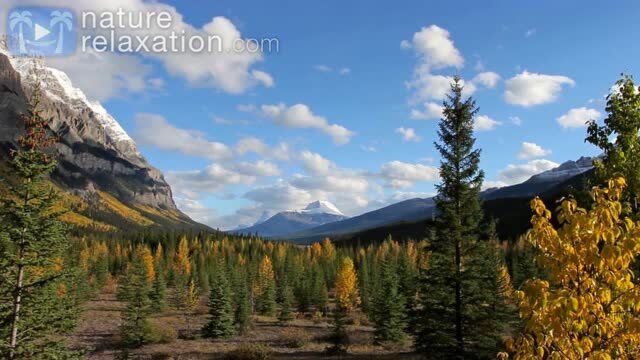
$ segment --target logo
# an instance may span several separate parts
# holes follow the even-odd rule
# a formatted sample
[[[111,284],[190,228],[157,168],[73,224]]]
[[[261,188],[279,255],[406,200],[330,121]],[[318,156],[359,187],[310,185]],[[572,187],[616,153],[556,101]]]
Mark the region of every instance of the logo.
[[[7,45],[11,54],[26,56],[59,56],[68,55],[74,52],[76,47],[75,18],[74,13],[66,8],[44,7],[16,7],[9,12],[7,23]]]

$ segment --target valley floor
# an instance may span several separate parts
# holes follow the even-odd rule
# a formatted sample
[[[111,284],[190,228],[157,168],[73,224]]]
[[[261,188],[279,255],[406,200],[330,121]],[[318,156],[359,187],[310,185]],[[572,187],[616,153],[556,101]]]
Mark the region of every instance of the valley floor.
[[[190,340],[184,339],[180,336],[171,338],[165,343],[148,345],[129,352],[129,359],[224,359],[239,346],[243,344],[265,344],[272,350],[271,359],[320,359],[324,358],[345,359],[418,359],[416,355],[411,353],[410,342],[402,346],[386,347],[373,345],[373,328],[366,326],[365,316],[357,315],[362,324],[349,326],[351,345],[347,356],[327,356],[324,352],[329,345],[325,338],[330,332],[329,319],[314,321],[307,319],[296,319],[285,325],[280,325],[275,318],[254,317],[255,327],[249,334],[222,340],[210,340],[197,337]],[[114,359],[122,356],[123,352],[119,341],[118,328],[124,304],[116,300],[114,294],[101,294],[98,298],[85,304],[79,326],[70,339],[72,346],[87,350],[87,359]],[[170,332],[172,328],[179,334],[187,334],[187,323],[183,314],[172,310],[153,316],[152,322],[157,326]],[[196,335],[206,320],[206,308],[204,299],[190,322],[191,333]]]

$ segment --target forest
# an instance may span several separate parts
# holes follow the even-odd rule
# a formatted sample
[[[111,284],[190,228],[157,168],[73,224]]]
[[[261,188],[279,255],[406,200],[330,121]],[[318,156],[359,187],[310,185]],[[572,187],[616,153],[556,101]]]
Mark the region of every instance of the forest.
[[[247,359],[293,358],[562,359],[636,359],[640,357],[640,290],[636,257],[640,251],[640,136],[640,91],[631,77],[623,76],[608,97],[604,124],[590,122],[585,140],[603,150],[588,186],[554,204],[531,198],[531,228],[516,239],[499,239],[495,220],[484,215],[480,195],[485,174],[480,167],[481,150],[476,147],[472,122],[478,111],[474,99],[463,97],[463,83],[456,79],[445,102],[436,147],[441,156],[437,203],[438,214],[432,226],[425,227],[422,239],[388,239],[365,244],[327,239],[307,246],[219,232],[139,232],[126,235],[73,231],[59,219],[66,211],[47,179],[57,160],[48,150],[54,140],[47,132],[47,120],[39,113],[39,91],[34,91],[25,121],[26,130],[10,160],[16,179],[5,179],[9,191],[1,195],[0,216],[0,352],[5,359],[169,359],[210,358]]]

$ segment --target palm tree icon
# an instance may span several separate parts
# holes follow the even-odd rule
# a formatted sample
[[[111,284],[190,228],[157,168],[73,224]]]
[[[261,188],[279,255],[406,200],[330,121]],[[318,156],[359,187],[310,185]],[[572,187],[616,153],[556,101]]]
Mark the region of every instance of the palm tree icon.
[[[71,23],[72,16],[70,12],[66,11],[62,12],[56,10],[51,12],[51,17],[50,26],[53,27],[59,24],[58,39],[55,51],[56,55],[62,53],[64,37],[64,30],[65,26],[70,31],[72,27],[72,21]]]
[[[26,54],[27,52],[24,37],[23,30],[23,26],[25,23],[28,27],[32,27],[33,25],[31,18],[32,14],[28,11],[24,11],[20,12],[16,11],[10,15],[10,20],[9,24],[11,31],[18,25],[19,45],[19,50],[20,54]]]

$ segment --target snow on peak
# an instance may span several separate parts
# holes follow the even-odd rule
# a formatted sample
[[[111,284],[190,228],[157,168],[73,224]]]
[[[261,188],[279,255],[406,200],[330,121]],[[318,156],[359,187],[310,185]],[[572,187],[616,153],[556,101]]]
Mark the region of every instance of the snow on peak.
[[[65,72],[45,65],[43,59],[15,56],[8,56],[15,70],[20,73],[21,77],[28,82],[34,82],[36,72],[42,89],[51,99],[65,103],[77,110],[88,108],[93,111],[100,127],[104,129],[106,135],[116,147],[120,143],[127,143],[126,145],[130,147],[134,142],[131,138],[121,126],[107,111],[98,101],[93,101],[89,100],[81,89],[74,87],[71,80]]]
[[[305,213],[323,213],[336,215],[345,216],[335,205],[328,201],[322,200],[318,200],[307,205],[304,209],[298,212]]]

